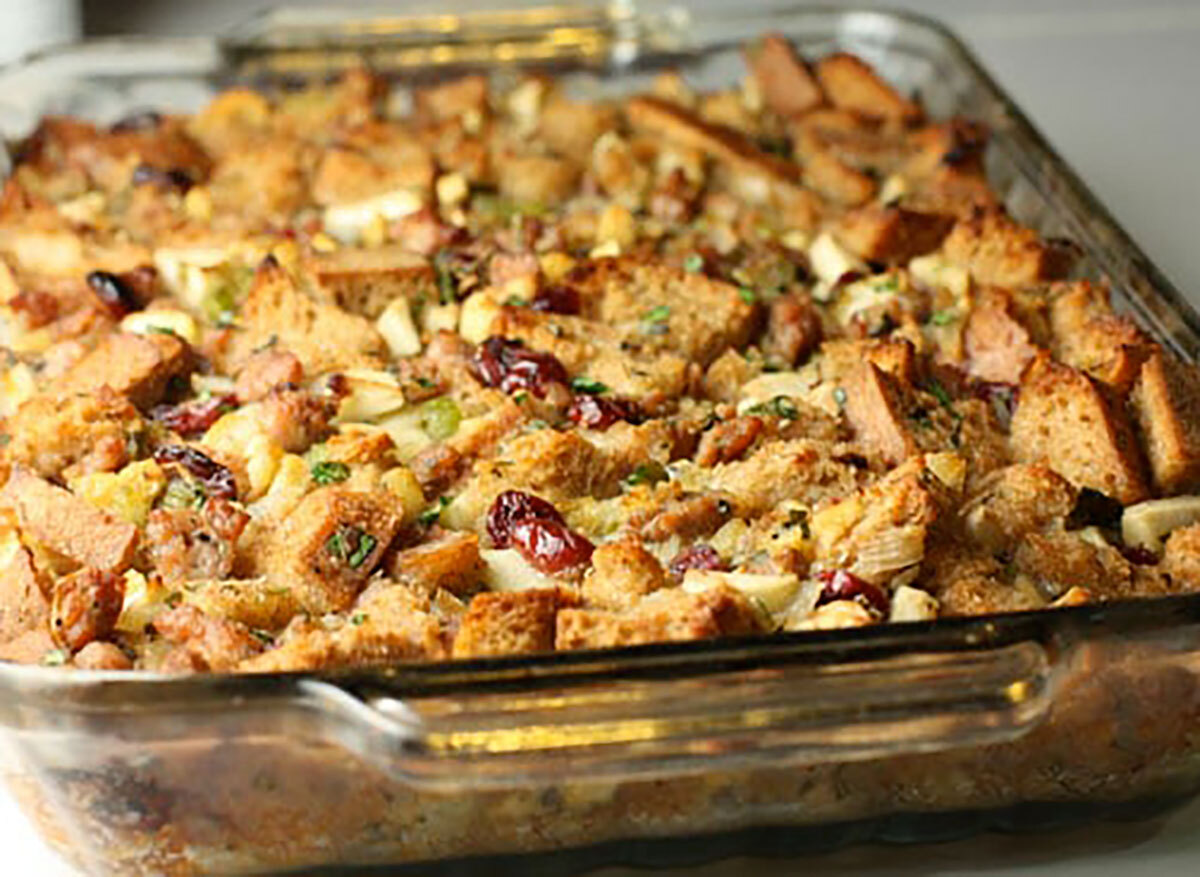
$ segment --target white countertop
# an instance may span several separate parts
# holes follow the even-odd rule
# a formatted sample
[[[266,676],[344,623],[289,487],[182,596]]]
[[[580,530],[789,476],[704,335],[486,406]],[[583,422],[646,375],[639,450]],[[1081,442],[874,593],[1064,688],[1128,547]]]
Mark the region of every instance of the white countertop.
[[[912,0],[904,4],[875,1],[874,6],[901,6],[939,16],[957,29],[977,50],[988,67],[1145,250],[1183,291],[1200,297],[1200,232],[1195,216],[1200,200],[1200,120],[1194,86],[1200,64],[1200,3],[1123,0],[1011,0]],[[916,847],[862,846],[798,864],[751,860],[733,860],[686,872],[693,877],[760,877],[803,870],[806,875],[970,875],[1024,872],[1061,877],[1095,873],[1097,868],[1126,877],[1151,877],[1200,873],[1200,801],[1163,818],[1133,824],[1104,824],[1076,831],[1039,836],[986,836],[956,843]],[[71,872],[50,857],[5,793],[0,790],[0,842],[6,874],[70,877]],[[165,3],[143,3],[148,18],[140,27],[167,30],[215,21],[218,27],[245,17],[250,0],[214,0],[177,6],[164,14]],[[630,877],[648,872],[607,869],[597,877]]]

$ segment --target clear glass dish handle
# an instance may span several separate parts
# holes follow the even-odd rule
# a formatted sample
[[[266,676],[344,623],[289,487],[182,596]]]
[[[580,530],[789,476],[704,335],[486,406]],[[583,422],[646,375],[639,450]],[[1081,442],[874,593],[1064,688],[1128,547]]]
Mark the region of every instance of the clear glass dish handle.
[[[841,663],[800,663],[704,673],[680,678],[607,679],[531,689],[504,688],[463,697],[402,697],[382,686],[355,692],[325,681],[307,680],[301,684],[339,742],[413,784],[448,789],[494,785],[527,785],[564,775],[616,778],[653,778],[750,766],[841,762],[1014,741],[1043,720],[1053,699],[1054,669],[1045,649],[1033,640],[977,650],[907,654]]]

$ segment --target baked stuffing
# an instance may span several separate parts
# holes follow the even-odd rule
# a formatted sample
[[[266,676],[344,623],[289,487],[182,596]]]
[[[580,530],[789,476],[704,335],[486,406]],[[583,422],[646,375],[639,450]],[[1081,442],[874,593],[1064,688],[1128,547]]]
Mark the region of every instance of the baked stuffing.
[[[416,90],[408,115],[394,115],[387,82],[361,70],[331,84],[271,95],[231,88],[193,116],[137,115],[107,126],[50,117],[21,145],[0,202],[0,478],[0,658],[83,668],[255,672],[603,647],[1020,610],[1200,590],[1200,436],[1197,373],[1114,310],[1104,285],[1073,276],[1071,247],[1043,238],[1008,215],[985,178],[986,131],[968,119],[935,119],[850,54],[805,61],[779,36],[747,48],[748,76],[740,89],[701,94],[672,74],[628,100],[584,99],[540,75],[501,83],[476,75]]]

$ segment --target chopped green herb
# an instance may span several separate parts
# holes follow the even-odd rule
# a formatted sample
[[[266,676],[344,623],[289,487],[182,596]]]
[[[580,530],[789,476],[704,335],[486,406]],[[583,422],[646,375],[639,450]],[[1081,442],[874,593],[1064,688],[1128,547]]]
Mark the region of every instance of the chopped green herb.
[[[665,322],[669,319],[671,312],[670,306],[666,305],[660,305],[646,312],[643,317],[646,322],[653,323],[661,323]]]
[[[591,395],[599,395],[607,392],[609,388],[601,382],[593,379],[582,376],[577,376],[571,380],[571,387],[575,392]]]
[[[348,479],[350,475],[350,468],[344,463],[333,461],[325,461],[313,464],[310,469],[312,480],[319,485],[328,485],[342,482]]]
[[[41,659],[41,664],[45,666],[62,666],[70,659],[70,653],[64,649],[54,649],[45,653]]]
[[[844,408],[847,401],[847,393],[842,387],[835,387],[832,394],[834,400],[840,408]]]
[[[686,271],[690,273],[699,273],[704,269],[705,263],[703,256],[697,253],[693,253],[686,257],[683,262],[683,266]]]
[[[415,378],[416,385],[424,389],[434,389],[437,385],[435,381],[427,377],[419,376]]]
[[[198,509],[203,506],[207,498],[206,492],[201,485],[185,478],[175,477],[168,482],[161,503],[162,507],[166,509]]]
[[[948,392],[938,380],[934,379],[929,382],[928,387],[930,394],[934,396],[941,405],[949,410],[953,410],[953,401]]]
[[[352,625],[356,626],[360,626],[368,620],[368,614],[361,612],[356,612],[350,616],[349,620]]]
[[[944,309],[933,313],[929,319],[929,323],[938,326],[945,326],[953,323],[959,318],[955,309]]]
[[[433,260],[440,303],[444,305],[452,303],[457,300],[457,281],[448,263],[450,252],[446,250],[439,250]]]
[[[273,635],[269,632],[261,629],[251,628],[250,633],[253,637],[268,646],[274,645],[275,639]]]
[[[461,412],[456,402],[448,396],[442,396],[426,401],[420,408],[421,427],[428,435],[436,441],[442,441],[457,433],[461,419]]]
[[[171,328],[163,326],[149,325],[145,330],[147,333],[154,334],[168,335],[178,337],[176,332]]]
[[[899,281],[897,275],[887,275],[884,279],[878,280],[872,284],[872,288],[877,292],[885,292],[896,291],[899,287]]]
[[[349,565],[356,570],[367,560],[379,541],[373,536],[366,533],[362,533],[359,539],[357,549],[353,552],[348,559]]]
[[[955,409],[953,399],[943,385],[935,379],[931,379],[928,385],[928,390],[937,400],[951,415],[955,419],[956,423],[960,424],[964,417]]]
[[[527,300],[517,295],[511,295],[504,300],[503,305],[511,307],[525,307],[529,304]]]
[[[757,296],[754,290],[744,286],[739,288],[738,293],[742,301],[748,304],[754,304],[757,300]]]
[[[773,398],[769,401],[757,404],[747,409],[747,413],[762,416],[774,416],[789,420],[796,420],[799,416],[799,411],[794,403],[789,397],[781,395]]]
[[[418,523],[424,526],[430,526],[438,520],[442,510],[450,504],[450,498],[443,495],[438,497],[437,503],[422,511],[418,517]]]
[[[325,546],[326,551],[337,560],[345,562],[351,569],[357,569],[362,566],[379,542],[375,537],[354,526],[345,525],[337,529],[327,540]]]
[[[522,404],[529,399],[529,392],[522,390],[514,394],[512,398],[518,404]]]
[[[668,474],[664,466],[657,462],[651,461],[638,465],[625,480],[626,485],[633,486],[645,484],[653,484],[668,479]]]

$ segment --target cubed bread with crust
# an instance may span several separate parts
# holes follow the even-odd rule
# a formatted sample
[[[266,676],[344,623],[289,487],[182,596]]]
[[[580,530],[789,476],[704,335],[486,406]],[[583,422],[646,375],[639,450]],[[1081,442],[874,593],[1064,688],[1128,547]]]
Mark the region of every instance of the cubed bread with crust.
[[[1019,400],[1012,422],[1011,441],[1014,455],[1019,462],[1045,463],[1077,486],[1092,488],[1125,504],[1137,503],[1149,496],[1141,452],[1123,403],[1087,374],[1042,355],[1032,362],[1021,382]]]

